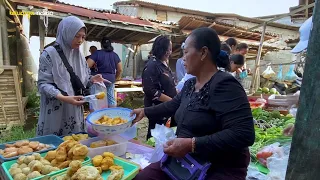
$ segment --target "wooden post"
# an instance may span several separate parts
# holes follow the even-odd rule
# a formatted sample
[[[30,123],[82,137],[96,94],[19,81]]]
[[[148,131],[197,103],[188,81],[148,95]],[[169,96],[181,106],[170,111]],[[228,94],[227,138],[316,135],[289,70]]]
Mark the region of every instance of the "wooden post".
[[[1,45],[0,46],[0,66],[3,66],[4,62],[3,55],[3,49]],[[2,32],[1,25],[0,28],[0,44],[2,44],[2,35],[1,30]],[[0,71],[1,73],[1,69]]]
[[[2,43],[3,55],[3,64],[6,65],[10,65],[10,58],[9,49],[8,36],[7,27],[6,12],[5,5],[3,0],[0,0],[0,12],[1,24],[0,28],[1,28]]]
[[[251,84],[250,93],[254,93],[260,85],[260,70],[259,72],[260,67],[260,63],[262,51],[264,39],[267,23],[264,23],[263,28],[262,34],[261,36],[260,43],[256,60],[255,65],[255,69],[253,74],[253,78]]]
[[[136,57],[139,46],[140,45],[136,45],[134,50],[133,57],[133,78],[136,78],[137,74],[137,66]]]
[[[286,180],[320,180],[320,164],[318,161],[320,158],[320,143],[319,139],[320,135],[320,125],[319,121],[320,113],[319,108],[320,110],[320,80],[319,82],[320,74],[320,55],[319,51],[320,43],[320,1],[316,1],[315,9],[313,15],[313,27],[309,41],[304,73],[301,90],[297,115],[291,148],[286,176]]]
[[[43,20],[39,17],[41,16],[38,16],[38,20],[39,32],[40,48],[40,55],[44,49],[45,43],[45,28]]]

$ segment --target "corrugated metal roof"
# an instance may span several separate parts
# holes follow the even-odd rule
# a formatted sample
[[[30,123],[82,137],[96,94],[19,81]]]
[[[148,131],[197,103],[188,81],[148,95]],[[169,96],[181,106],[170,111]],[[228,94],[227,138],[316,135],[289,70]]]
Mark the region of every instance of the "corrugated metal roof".
[[[232,13],[214,13],[188,9],[177,7],[170,6],[156,3],[149,2],[138,0],[130,0],[128,1],[120,1],[113,4],[116,5],[133,5],[137,6],[137,5],[167,11],[171,11],[185,13],[189,15],[196,15],[206,17],[211,17],[216,18],[221,17],[232,18],[236,18],[243,21],[261,24],[262,23],[264,23],[264,21],[260,19],[247,17]],[[298,30],[298,28],[293,26],[281,24],[279,23],[272,22],[267,24],[270,26],[286,29],[293,30]]]
[[[46,8],[49,10],[58,12],[69,13],[80,16],[85,17],[87,17],[91,19],[98,19],[114,21],[122,22],[137,25],[144,26],[148,26],[152,27],[152,23],[148,21],[140,19],[133,17],[117,14],[107,13],[103,13],[93,10],[88,9],[86,8],[80,7],[64,4],[39,1],[23,0],[25,1],[17,0],[10,0],[13,2],[19,4],[23,4],[29,6],[34,6],[42,8]]]
[[[96,11],[101,12],[103,12],[115,14],[120,14],[118,13],[113,9],[109,9],[99,8],[86,7],[74,4],[67,3],[62,1],[56,1],[56,3],[62,4],[69,5],[77,7],[79,7],[87,9]]]

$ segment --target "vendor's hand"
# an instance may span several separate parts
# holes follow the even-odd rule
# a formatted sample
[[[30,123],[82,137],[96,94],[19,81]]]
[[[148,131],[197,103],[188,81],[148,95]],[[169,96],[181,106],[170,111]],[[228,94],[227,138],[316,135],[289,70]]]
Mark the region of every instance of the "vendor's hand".
[[[283,130],[283,134],[286,136],[292,136],[295,128],[294,129],[294,125],[290,125]]]
[[[79,106],[80,106],[86,102],[82,100],[85,98],[82,96],[64,96],[60,94],[57,97],[57,99],[63,102],[74,105]]]
[[[93,83],[102,82],[111,83],[111,82],[103,78],[101,74],[97,74],[97,75],[91,77],[91,82]]]
[[[186,154],[192,151],[192,138],[175,138],[175,139],[168,141],[164,146],[164,153],[170,156],[180,158],[184,157]]]
[[[132,115],[136,114],[136,118],[134,119],[133,124],[138,122],[145,116],[144,109],[145,108],[138,108],[140,109],[135,109],[131,112],[130,116],[134,116]]]

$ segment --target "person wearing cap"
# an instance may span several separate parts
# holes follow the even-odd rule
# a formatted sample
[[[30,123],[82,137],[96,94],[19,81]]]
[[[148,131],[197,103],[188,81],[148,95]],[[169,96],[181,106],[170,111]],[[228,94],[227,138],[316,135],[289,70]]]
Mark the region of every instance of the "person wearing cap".
[[[181,47],[180,58],[177,60],[176,65],[176,74],[177,82],[181,81],[183,77],[184,77],[186,73],[186,68],[185,70],[183,59],[183,55],[184,43],[182,43]]]
[[[310,36],[313,24],[312,20],[312,16],[304,22],[301,26],[299,30],[300,38],[298,39],[300,39],[298,43],[291,51],[291,52],[296,54],[299,53],[304,52],[302,51],[307,50],[308,44],[308,43]],[[294,132],[295,127],[294,125],[290,125],[284,129],[283,134],[287,136],[292,136]]]

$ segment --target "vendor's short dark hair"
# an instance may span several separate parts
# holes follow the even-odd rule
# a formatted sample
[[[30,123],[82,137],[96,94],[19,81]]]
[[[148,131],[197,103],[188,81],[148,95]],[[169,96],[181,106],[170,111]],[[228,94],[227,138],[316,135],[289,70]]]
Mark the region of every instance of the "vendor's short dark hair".
[[[238,44],[236,48],[237,50],[248,49],[249,48],[247,44],[245,43],[242,43]]]
[[[155,40],[152,47],[151,54],[154,56],[159,60],[160,60],[164,57],[168,50],[170,45],[171,40],[170,40],[168,36],[160,35],[162,36],[158,36]]]
[[[234,62],[232,63],[239,65],[244,65],[245,61],[245,59],[243,55],[239,54],[234,54],[230,56],[230,62]]]
[[[221,50],[225,51],[228,55],[230,55],[232,50],[231,51],[231,47],[225,42],[222,42],[221,45]]]
[[[231,37],[229,38],[225,41],[230,47],[235,46],[237,46],[237,40],[235,38]]]

